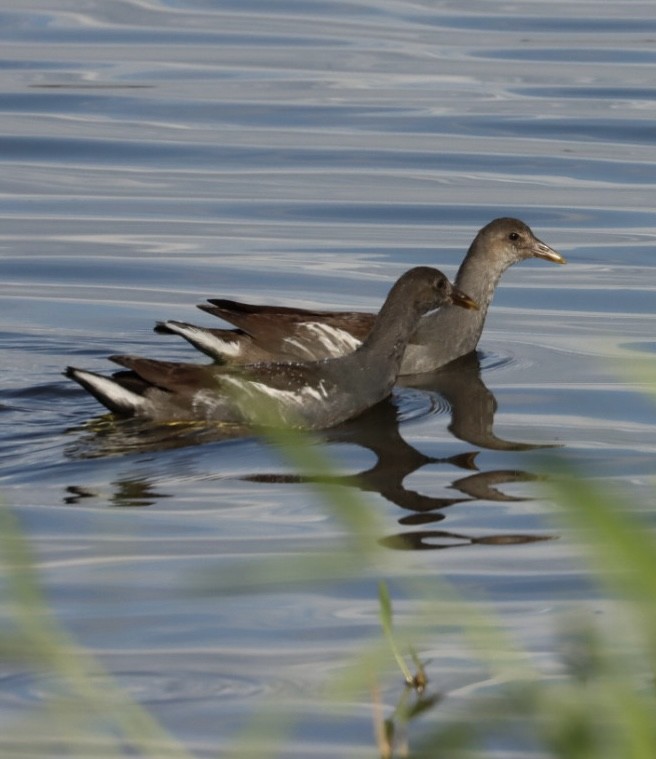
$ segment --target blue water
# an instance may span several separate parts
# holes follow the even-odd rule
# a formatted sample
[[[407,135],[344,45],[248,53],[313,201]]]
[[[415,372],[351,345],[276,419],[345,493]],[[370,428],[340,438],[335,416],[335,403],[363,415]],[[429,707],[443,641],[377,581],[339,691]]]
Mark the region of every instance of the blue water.
[[[217,756],[246,718],[272,699],[300,717],[284,748],[284,756],[338,757],[374,754],[370,693],[327,718],[319,689],[367,636],[379,634],[376,587],[381,567],[362,567],[345,580],[221,595],[219,588],[266,557],[301,558],[342,545],[345,529],[308,483],[298,482],[289,463],[256,439],[221,441],[202,431],[148,430],[101,421],[98,404],[60,374],[68,363],[108,372],[107,354],[128,352],[181,361],[197,358],[186,344],[151,332],[156,320],[174,318],[212,325],[194,306],[209,297],[376,310],[394,278],[415,263],[435,264],[452,276],[478,228],[499,215],[519,216],[570,262],[563,268],[532,260],[505,273],[480,343],[480,370],[441,387],[399,390],[379,415],[320,444],[335,460],[345,491],[353,488],[352,474],[367,472],[359,486],[376,512],[392,588],[408,577],[446,576],[466,597],[485,598],[549,674],[558,665],[553,636],[561,613],[573,606],[596,612],[608,601],[591,584],[575,538],[554,517],[555,507],[534,477],[544,468],[543,451],[506,443],[551,444],[595,477],[627,487],[627,508],[639,509],[649,496],[656,448],[656,414],[633,372],[654,357],[656,90],[647,83],[656,59],[651,40],[656,25],[645,3],[599,4],[552,2],[548,11],[526,0],[498,10],[490,3],[322,2],[70,2],[59,12],[28,0],[6,4],[0,15],[0,349],[0,490],[32,545],[49,602],[64,628],[101,660],[125,690],[198,756]],[[0,748],[56,756],[41,709],[61,694],[62,684],[44,668],[5,656],[1,663]],[[427,671],[458,706],[486,684],[457,635],[440,633],[419,652],[431,660]],[[390,711],[401,686],[392,665],[381,696]],[[32,713],[41,728],[24,732],[18,719]],[[497,401],[492,438],[484,431]],[[431,727],[443,706],[423,717]],[[399,598],[402,618],[413,600]]]

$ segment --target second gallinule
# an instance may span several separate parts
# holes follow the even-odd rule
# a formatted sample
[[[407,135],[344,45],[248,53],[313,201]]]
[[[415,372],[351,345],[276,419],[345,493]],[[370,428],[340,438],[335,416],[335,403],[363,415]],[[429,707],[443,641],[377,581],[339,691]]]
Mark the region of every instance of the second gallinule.
[[[317,311],[279,306],[251,305],[229,300],[213,299],[198,308],[224,319],[239,329],[234,330],[205,328],[173,320],[159,323],[156,328],[158,332],[178,334],[219,363],[237,364],[277,360],[314,360],[342,355],[356,349],[372,328],[375,318],[374,313]],[[492,301],[497,283],[505,270],[515,263],[530,258],[538,258],[562,264],[566,261],[560,254],[538,239],[524,222],[511,218],[499,218],[484,226],[475,237],[456,276],[455,284],[479,303],[479,310],[465,312],[450,305],[421,318],[408,344],[400,370],[403,375],[432,371],[475,349],[482,332],[488,308]]]
[[[417,267],[403,274],[392,288],[367,337],[356,351],[334,359],[249,364],[236,367],[167,362],[132,356],[114,356],[110,359],[127,369],[109,377],[72,367],[66,369],[66,376],[76,381],[111,411],[119,415],[144,417],[158,422],[203,421],[243,425],[264,423],[307,429],[327,428],[353,417],[385,398],[389,394],[396,379],[407,342],[422,314],[448,304],[475,310],[477,304],[467,295],[453,286],[440,271],[427,267]]]

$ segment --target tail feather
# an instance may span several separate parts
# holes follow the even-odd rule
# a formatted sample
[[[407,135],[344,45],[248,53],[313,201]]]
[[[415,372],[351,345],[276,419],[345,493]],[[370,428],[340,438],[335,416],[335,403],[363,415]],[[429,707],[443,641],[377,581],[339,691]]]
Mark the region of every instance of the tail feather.
[[[215,329],[200,327],[184,322],[168,320],[156,324],[155,331],[161,334],[173,334],[181,336],[197,349],[216,361],[223,364],[227,359],[240,355],[243,335],[236,331]]]
[[[173,327],[179,322],[167,321],[165,322],[157,321],[153,331],[159,334],[178,334],[178,331]]]
[[[142,396],[119,383],[115,378],[108,377],[92,372],[68,366],[64,374],[69,378],[77,382],[103,405],[112,412],[125,416],[134,416],[144,409],[146,401]]]

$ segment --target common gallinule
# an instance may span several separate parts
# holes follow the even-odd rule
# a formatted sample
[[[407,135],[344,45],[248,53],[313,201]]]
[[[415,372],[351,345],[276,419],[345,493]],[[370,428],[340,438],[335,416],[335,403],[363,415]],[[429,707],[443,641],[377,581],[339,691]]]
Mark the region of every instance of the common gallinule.
[[[236,364],[278,360],[315,360],[343,355],[356,349],[372,328],[375,318],[374,313],[316,311],[278,306],[252,305],[229,300],[212,299],[198,307],[234,325],[238,330],[205,328],[174,320],[157,323],[156,331],[181,335],[197,348],[220,363]],[[493,298],[496,286],[503,272],[513,264],[528,258],[538,258],[562,264],[566,261],[560,254],[538,239],[524,222],[511,218],[499,218],[484,226],[475,237],[456,276],[455,285],[476,300],[480,309],[465,312],[450,305],[421,318],[408,344],[400,371],[402,375],[432,371],[475,349],[482,332],[488,308]]]
[[[125,416],[139,416],[162,422],[198,420],[239,424],[262,423],[308,429],[327,428],[357,415],[386,397],[390,392],[396,379],[407,342],[422,314],[448,304],[475,310],[477,304],[437,270],[429,267],[416,267],[402,275],[392,288],[367,337],[357,350],[344,356],[317,361],[263,362],[239,366],[203,365],[167,362],[132,356],[112,356],[111,360],[127,369],[109,377],[71,367],[66,370],[66,376],[76,381],[112,412]]]

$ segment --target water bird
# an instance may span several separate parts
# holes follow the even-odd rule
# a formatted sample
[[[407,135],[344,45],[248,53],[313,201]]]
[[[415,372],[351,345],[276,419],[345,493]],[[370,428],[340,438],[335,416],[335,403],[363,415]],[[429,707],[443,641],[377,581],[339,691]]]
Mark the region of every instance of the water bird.
[[[77,382],[109,410],[120,416],[139,416],[159,422],[199,421],[235,424],[269,424],[305,429],[324,429],[356,416],[388,396],[396,380],[407,343],[422,315],[441,306],[454,305],[466,310],[475,310],[477,306],[473,299],[450,283],[444,274],[430,267],[415,267],[401,276],[391,289],[367,336],[357,350],[342,356],[314,361],[292,361],[260,362],[238,366],[206,365],[161,361],[129,355],[114,355],[109,359],[125,368],[110,377],[69,366],[64,375]]]
[[[356,349],[368,335],[375,322],[375,313],[320,311],[280,306],[248,304],[226,299],[210,299],[207,304],[200,304],[199,308],[232,324],[236,329],[213,329],[173,320],[158,322],[156,332],[180,335],[198,349],[220,363],[235,364],[282,360],[316,360],[344,355]],[[455,285],[478,303],[479,309],[463,312],[452,304],[422,317],[408,343],[399,373],[405,375],[432,371],[476,349],[496,287],[502,274],[512,265],[526,259],[535,258],[562,264],[566,262],[561,255],[536,237],[528,225],[517,219],[504,217],[493,220],[479,231],[471,244],[455,278]]]

